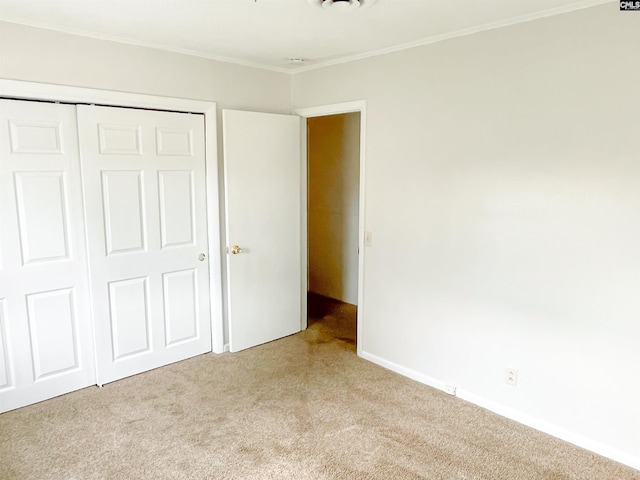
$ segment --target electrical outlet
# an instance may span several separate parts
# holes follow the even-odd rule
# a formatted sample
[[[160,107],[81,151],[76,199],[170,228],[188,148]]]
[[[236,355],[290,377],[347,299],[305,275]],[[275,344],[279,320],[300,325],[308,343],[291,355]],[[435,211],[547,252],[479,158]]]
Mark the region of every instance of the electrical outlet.
[[[505,371],[505,377],[504,379],[506,384],[516,387],[517,385],[518,370],[516,369],[510,368],[506,368]]]
[[[364,238],[364,242],[365,246],[370,247],[372,246],[372,233],[368,231],[365,231]]]
[[[457,387],[452,385],[445,385],[444,391],[448,394],[455,396],[456,395]]]

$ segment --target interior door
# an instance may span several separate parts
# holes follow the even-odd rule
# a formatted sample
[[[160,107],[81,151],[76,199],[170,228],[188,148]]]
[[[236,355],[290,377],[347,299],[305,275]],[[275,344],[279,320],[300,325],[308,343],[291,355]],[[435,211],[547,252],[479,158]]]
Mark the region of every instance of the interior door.
[[[300,119],[295,116],[224,110],[223,115],[224,158],[226,205],[227,278],[230,351],[235,352],[298,332],[301,326],[301,200]]]
[[[94,384],[95,374],[84,232],[75,107],[70,105],[9,100],[0,100],[0,412],[13,409]]]
[[[78,113],[83,184],[85,197],[91,285],[95,323],[98,383],[101,384],[211,351],[206,209],[204,134],[204,116],[198,115],[108,107],[78,106]]]

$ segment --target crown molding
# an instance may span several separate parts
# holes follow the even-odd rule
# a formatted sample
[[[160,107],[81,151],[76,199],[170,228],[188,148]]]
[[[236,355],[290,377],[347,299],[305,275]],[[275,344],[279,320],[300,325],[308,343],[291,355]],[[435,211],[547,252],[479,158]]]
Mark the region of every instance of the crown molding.
[[[272,71],[280,73],[291,73],[292,69],[284,68],[261,63],[248,61],[233,57],[227,57],[194,50],[178,48],[159,43],[139,41],[122,37],[86,31],[81,29],[77,29],[39,22],[28,21],[18,18],[4,16],[0,18],[0,22],[3,22],[54,31],[62,33],[90,38],[97,40],[108,41],[128,45],[154,49],[162,51],[190,56],[248,67]]]
[[[139,41],[117,36],[106,35],[44,23],[27,21],[18,18],[2,17],[0,21],[49,30],[106,41],[110,41],[122,44],[155,49],[178,54],[186,55],[253,68],[291,75],[324,68],[331,66],[388,54],[423,46],[451,39],[549,17],[610,3],[616,3],[615,0],[583,0],[565,6],[541,11],[464,29],[440,35],[432,36],[399,45],[313,63],[311,59],[307,65],[293,68],[280,67],[241,59],[233,57],[227,57],[194,50],[178,48],[159,43]]]
[[[293,69],[286,70],[286,73],[295,74],[323,68],[331,66],[388,54],[402,51],[451,39],[470,35],[481,32],[500,28],[558,15],[597,6],[608,3],[614,3],[616,0],[584,0],[565,6],[541,11],[529,14],[489,23],[440,35],[433,36],[395,46],[342,57],[325,61],[322,61]]]

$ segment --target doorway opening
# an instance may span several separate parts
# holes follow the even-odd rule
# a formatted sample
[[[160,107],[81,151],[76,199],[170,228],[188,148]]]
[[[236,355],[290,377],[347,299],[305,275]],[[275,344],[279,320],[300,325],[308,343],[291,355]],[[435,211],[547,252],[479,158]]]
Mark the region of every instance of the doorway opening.
[[[361,111],[311,117],[307,119],[306,137],[307,155],[307,189],[307,324],[309,328],[323,328],[336,338],[356,346],[357,340],[357,312],[359,295],[360,245],[360,186]]]

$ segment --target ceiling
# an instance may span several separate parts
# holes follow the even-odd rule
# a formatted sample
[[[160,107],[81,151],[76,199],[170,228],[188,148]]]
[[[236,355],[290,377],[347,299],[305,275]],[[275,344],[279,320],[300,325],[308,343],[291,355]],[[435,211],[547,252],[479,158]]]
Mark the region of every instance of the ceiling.
[[[605,3],[612,0],[404,0],[365,0],[359,9],[327,9],[304,0],[0,0],[0,20],[41,27],[87,36],[146,46],[280,71],[295,72],[406,48],[479,31]],[[290,58],[303,58],[305,63],[291,64]]]

